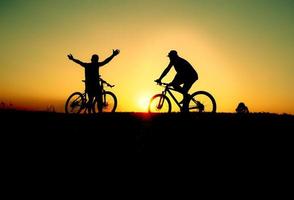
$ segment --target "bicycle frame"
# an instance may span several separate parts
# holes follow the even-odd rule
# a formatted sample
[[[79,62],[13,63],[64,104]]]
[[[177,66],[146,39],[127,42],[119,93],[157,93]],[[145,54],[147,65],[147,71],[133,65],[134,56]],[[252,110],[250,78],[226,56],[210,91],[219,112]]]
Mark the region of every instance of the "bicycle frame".
[[[191,94],[187,93],[187,98],[185,94],[183,101],[181,102],[178,101],[177,96],[172,92],[175,91],[183,95],[183,93],[176,88],[175,88],[171,85],[167,83],[158,83],[157,81],[157,84],[163,87],[163,91],[159,94],[155,94],[150,100],[149,107],[149,112],[163,112],[161,111],[164,105],[163,113],[167,108],[167,112],[171,112],[172,105],[172,101],[180,108],[181,112],[216,112],[216,103],[214,98],[209,92],[205,91],[197,91]],[[167,103],[163,102],[167,101]]]
[[[181,109],[182,107],[180,103],[171,91],[172,91],[172,90],[180,93],[179,91],[175,90],[176,89],[170,87],[170,85],[165,83],[161,83],[162,86],[163,84],[165,88],[164,89],[162,92],[162,94],[166,96],[166,93],[168,93],[172,98],[178,107]]]
[[[110,84],[100,77],[99,78],[99,83],[101,87],[102,101],[103,105],[105,101],[106,103],[106,92],[105,94],[106,90],[104,89],[104,85],[106,85],[106,86],[111,88],[115,86],[116,85],[112,85]],[[85,99],[85,104],[82,106],[84,106],[83,108],[87,107],[88,101],[89,99],[87,97],[87,93],[86,90],[83,94],[83,98]],[[83,82],[85,82],[84,79]],[[85,109],[84,113],[86,111]]]
[[[107,82],[101,78],[99,78],[100,85],[101,87],[101,91],[102,93],[105,92],[104,87],[105,84],[106,86],[111,88],[115,86],[116,85],[112,85]],[[86,90],[84,93],[85,94],[87,94]],[[82,82],[85,82],[85,80],[82,80]]]
[[[100,86],[101,84],[102,91],[104,91],[104,85],[106,85],[106,86],[111,88],[115,86],[116,85],[112,85],[107,82],[101,78],[99,78],[100,83],[101,82]]]
[[[114,93],[111,92],[104,89],[106,87],[114,87],[114,85],[111,85],[101,78],[99,76],[99,87],[97,84],[97,90],[92,102],[89,101],[89,97],[88,93],[85,88],[84,92],[75,92],[70,95],[67,99],[65,105],[65,112],[68,113],[74,113],[87,112],[91,113],[93,109],[93,113],[97,113],[96,108],[98,108],[98,112],[102,111],[102,109],[107,112],[115,112],[115,111],[117,104],[117,99]],[[82,80],[83,83],[86,80]]]

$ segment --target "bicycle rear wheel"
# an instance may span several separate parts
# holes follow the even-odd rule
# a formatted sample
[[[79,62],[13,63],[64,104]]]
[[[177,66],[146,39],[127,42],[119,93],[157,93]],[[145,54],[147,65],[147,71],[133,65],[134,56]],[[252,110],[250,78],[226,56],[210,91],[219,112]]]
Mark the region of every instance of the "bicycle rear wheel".
[[[117,99],[114,93],[113,93],[109,91],[104,91],[102,95],[102,112],[115,112],[115,111],[117,107]],[[96,99],[95,98],[94,107],[93,109],[95,113],[99,113],[98,100]]]
[[[148,106],[148,111],[151,113],[170,113],[171,111],[171,103],[167,96],[166,96],[162,94],[156,94],[150,99],[149,108]]]
[[[189,103],[189,112],[202,112],[215,113],[216,111],[216,102],[213,96],[209,93],[205,91],[198,91],[194,93],[191,96]]]
[[[81,111],[85,106],[85,101],[86,101],[83,94],[79,92],[75,92],[69,96],[65,104],[65,112],[68,113],[75,113],[77,114],[81,112]]]

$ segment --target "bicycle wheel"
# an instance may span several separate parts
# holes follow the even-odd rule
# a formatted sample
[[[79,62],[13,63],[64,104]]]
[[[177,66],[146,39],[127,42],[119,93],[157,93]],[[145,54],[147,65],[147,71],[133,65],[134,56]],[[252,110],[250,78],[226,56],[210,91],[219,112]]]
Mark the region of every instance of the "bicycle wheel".
[[[102,112],[115,112],[115,111],[117,107],[117,99],[114,93],[113,93],[109,91],[104,91],[102,95]],[[98,113],[99,111],[98,106],[98,102],[95,98],[94,107],[93,109],[95,113]]]
[[[156,94],[150,99],[149,108],[148,106],[148,111],[151,113],[170,113],[171,111],[171,103],[168,97],[162,94]]]
[[[76,114],[80,113],[83,108],[85,108],[85,98],[83,94],[79,92],[74,92],[76,93],[71,94],[68,98],[65,104],[65,112],[68,113],[76,113]]]
[[[205,91],[198,91],[194,93],[191,96],[189,103],[189,112],[206,112],[215,113],[216,111],[216,102],[213,96],[209,93]]]

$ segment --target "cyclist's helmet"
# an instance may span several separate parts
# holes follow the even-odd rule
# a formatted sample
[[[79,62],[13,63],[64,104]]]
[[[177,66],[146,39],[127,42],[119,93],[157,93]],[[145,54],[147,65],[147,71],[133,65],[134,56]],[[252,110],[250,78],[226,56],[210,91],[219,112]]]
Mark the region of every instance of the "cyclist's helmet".
[[[171,50],[168,55],[168,57],[177,57],[178,56],[177,51],[173,50]]]

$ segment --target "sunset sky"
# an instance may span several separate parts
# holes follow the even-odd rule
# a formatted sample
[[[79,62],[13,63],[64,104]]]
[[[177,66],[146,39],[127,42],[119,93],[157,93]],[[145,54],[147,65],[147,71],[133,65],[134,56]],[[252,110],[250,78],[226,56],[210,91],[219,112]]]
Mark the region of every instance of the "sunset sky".
[[[118,112],[137,112],[146,111],[148,100],[162,89],[154,83],[168,64],[169,60],[166,56],[171,49],[177,50],[179,55],[189,61],[199,74],[199,78],[190,91],[203,90],[209,91],[216,99],[219,112],[234,112],[238,102],[245,102],[251,112],[294,113],[294,0],[288,0],[102,0],[0,0],[0,102],[10,103],[17,107],[35,110],[45,109],[50,104],[63,113],[64,102],[72,92],[85,90],[82,81],[84,77],[83,68],[67,59],[67,54],[72,53],[74,57],[89,63],[92,54],[98,54],[102,60],[111,55],[113,49],[120,49],[121,53],[107,65],[100,69],[100,73],[104,79],[116,85],[112,90],[118,98]],[[174,70],[163,81],[170,82],[175,74]]]

